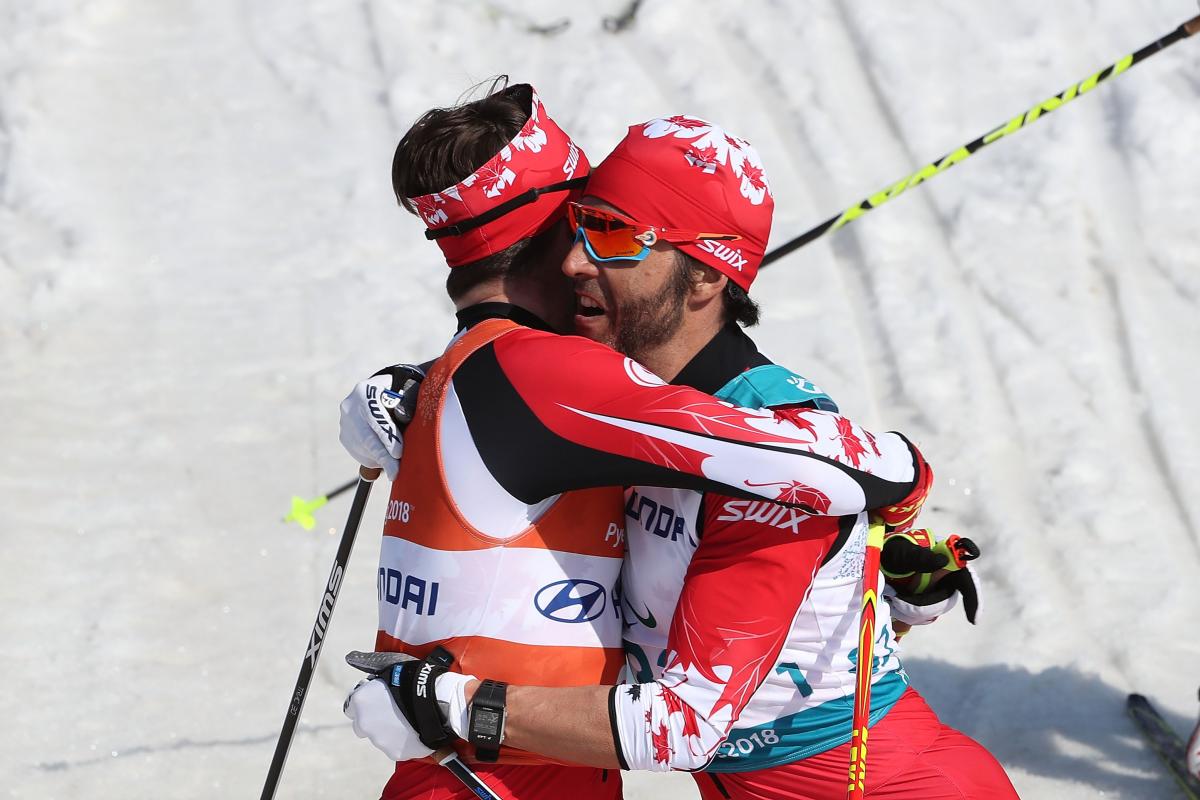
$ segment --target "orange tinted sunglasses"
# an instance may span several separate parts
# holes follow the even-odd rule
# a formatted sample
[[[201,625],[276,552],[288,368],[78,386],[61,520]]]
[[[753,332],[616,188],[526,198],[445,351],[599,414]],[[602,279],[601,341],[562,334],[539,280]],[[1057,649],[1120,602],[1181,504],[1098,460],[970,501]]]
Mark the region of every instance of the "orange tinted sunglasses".
[[[620,260],[641,261],[646,258],[651,247],[660,241],[677,244],[708,240],[729,241],[741,239],[741,235],[697,232],[654,226],[639,222],[620,214],[580,204],[571,201],[568,205],[568,221],[576,241],[582,240],[589,255],[594,261],[603,262]]]

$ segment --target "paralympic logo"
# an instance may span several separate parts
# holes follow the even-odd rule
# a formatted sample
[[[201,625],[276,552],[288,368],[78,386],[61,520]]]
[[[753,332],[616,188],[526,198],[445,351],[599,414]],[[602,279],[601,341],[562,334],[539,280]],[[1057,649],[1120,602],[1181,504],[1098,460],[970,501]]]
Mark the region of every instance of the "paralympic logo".
[[[534,605],[542,615],[554,621],[570,623],[588,622],[600,616],[605,611],[607,590],[596,582],[580,579],[566,579],[549,584],[541,588],[534,597]]]

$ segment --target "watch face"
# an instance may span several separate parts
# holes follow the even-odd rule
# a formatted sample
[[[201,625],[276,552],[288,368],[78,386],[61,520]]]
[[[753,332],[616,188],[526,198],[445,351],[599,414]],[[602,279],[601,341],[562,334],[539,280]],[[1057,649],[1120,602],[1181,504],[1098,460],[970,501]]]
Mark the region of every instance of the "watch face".
[[[472,732],[478,736],[496,737],[500,735],[502,718],[500,711],[479,707],[475,707],[472,722]]]

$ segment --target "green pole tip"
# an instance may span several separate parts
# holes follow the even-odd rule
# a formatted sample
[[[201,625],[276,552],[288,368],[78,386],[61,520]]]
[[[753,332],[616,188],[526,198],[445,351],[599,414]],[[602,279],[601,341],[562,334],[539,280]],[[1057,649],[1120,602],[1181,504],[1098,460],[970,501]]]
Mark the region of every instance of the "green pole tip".
[[[328,502],[328,496],[322,496],[309,500],[294,495],[291,500],[291,512],[284,518],[284,522],[295,522],[306,530],[311,530],[315,527],[316,521],[313,513]]]

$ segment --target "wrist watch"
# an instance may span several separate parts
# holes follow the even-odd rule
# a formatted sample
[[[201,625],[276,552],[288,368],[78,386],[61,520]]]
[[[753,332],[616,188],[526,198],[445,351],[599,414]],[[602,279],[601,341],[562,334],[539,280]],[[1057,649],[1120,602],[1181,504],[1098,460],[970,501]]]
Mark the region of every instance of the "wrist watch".
[[[475,746],[477,759],[482,762],[496,762],[499,753],[499,749],[504,737],[504,728],[506,716],[506,683],[488,679],[482,682],[475,692],[470,707],[468,726],[468,741]]]

